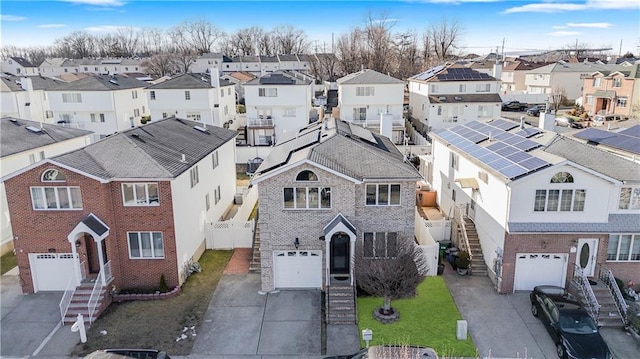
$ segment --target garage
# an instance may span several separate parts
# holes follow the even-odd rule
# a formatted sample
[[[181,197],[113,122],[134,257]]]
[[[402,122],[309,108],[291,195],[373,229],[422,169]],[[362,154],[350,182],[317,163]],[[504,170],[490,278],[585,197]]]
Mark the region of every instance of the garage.
[[[34,287],[34,292],[43,291],[62,291],[66,290],[69,280],[74,274],[74,258],[72,253],[30,253],[29,259]]]
[[[519,253],[516,257],[516,261],[514,281],[514,290],[530,290],[539,285],[551,285],[564,286],[566,278],[568,257],[568,254],[556,253]]]
[[[287,288],[322,288],[322,258],[321,251],[274,251],[274,271],[275,287],[280,289]]]

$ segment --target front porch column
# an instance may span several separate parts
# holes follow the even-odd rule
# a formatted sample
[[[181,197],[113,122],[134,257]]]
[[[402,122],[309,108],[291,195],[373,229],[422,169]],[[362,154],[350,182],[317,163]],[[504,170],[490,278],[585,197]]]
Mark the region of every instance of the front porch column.
[[[76,243],[77,240],[73,240],[75,241],[70,241],[70,243],[74,260],[74,268],[76,280],[76,286],[80,285],[82,281],[83,277],[82,279],[80,264],[80,260],[79,256],[77,252]]]
[[[102,241],[105,239],[100,237],[96,238],[94,237],[98,251],[98,255],[100,267],[100,275],[103,285],[106,285],[107,281],[105,275],[104,256],[103,252]]]

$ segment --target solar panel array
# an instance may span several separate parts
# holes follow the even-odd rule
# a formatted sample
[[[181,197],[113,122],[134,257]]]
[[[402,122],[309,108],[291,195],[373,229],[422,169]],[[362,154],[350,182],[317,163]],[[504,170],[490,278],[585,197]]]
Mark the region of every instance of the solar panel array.
[[[485,73],[476,71],[470,68],[449,68],[446,73],[437,75],[438,80],[450,81],[469,80],[493,80],[493,77]]]
[[[376,144],[377,142],[375,138],[370,131],[364,128],[354,124],[350,123],[349,122],[349,127],[351,131],[352,134],[358,137],[371,143]]]
[[[635,154],[640,154],[640,125],[637,125],[617,133],[593,128],[588,128],[578,133],[574,134],[575,137],[587,140],[596,143],[601,144],[626,151]]]
[[[287,162],[292,152],[297,151],[318,142],[321,131],[312,131],[275,146],[261,166],[261,172],[265,172],[270,169],[277,167]]]
[[[495,120],[486,124],[477,121],[436,132],[441,138],[451,144],[494,169],[509,179],[513,179],[547,166],[549,163],[532,155],[527,152],[541,145],[518,134],[507,132],[519,125],[505,120]],[[485,147],[480,146],[479,143],[490,138],[495,141]]]
[[[281,74],[272,74],[268,76],[261,77],[259,81],[262,84],[291,84],[295,83],[295,80],[285,76]]]
[[[531,127],[520,130],[514,134],[527,138],[529,138],[538,134],[542,132],[539,129]]]
[[[444,69],[444,65],[440,65],[430,69],[424,72],[414,76],[413,78],[419,80],[427,80],[431,78],[437,73]]]

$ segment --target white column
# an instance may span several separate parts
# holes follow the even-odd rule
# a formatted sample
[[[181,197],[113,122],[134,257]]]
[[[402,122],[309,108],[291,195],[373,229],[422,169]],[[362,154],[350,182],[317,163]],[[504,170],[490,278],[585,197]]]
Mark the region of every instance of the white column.
[[[98,237],[97,241],[94,237],[98,251],[98,253],[100,268],[100,274],[103,285],[106,285],[107,282],[106,282],[104,266],[104,259],[103,249],[101,243],[104,239],[99,239]]]
[[[77,240],[73,241],[70,241],[73,256],[74,260],[74,265],[76,280],[76,286],[80,285],[80,284],[82,280],[81,275],[80,263],[80,259],[77,252],[76,243]]]

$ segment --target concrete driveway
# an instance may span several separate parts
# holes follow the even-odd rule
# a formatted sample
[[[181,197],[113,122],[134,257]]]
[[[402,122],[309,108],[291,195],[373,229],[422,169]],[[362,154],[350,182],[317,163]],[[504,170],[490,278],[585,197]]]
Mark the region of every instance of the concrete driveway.
[[[493,289],[493,284],[488,277],[477,276],[459,276],[447,264],[444,275],[446,283],[452,294],[462,316],[468,323],[468,330],[477,348],[479,357],[504,358],[556,358],[555,345],[550,336],[539,319],[533,317],[530,311],[529,292],[519,292],[512,294],[499,294]],[[640,344],[626,332],[620,329],[602,328],[601,333],[616,358],[623,359],[638,358],[640,351]]]

